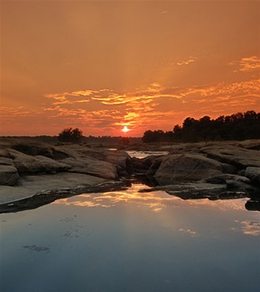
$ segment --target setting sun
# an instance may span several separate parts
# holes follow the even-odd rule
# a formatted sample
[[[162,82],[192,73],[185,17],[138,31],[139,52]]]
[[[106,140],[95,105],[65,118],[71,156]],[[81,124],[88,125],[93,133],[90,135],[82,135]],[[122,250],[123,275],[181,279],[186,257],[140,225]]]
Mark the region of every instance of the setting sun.
[[[122,130],[122,132],[126,133],[130,131],[130,129],[126,126],[124,126]]]
[[[98,1],[98,5],[93,1],[37,1],[37,6],[31,1],[1,1],[1,43],[0,136],[20,136],[57,135],[62,128],[80,128],[86,136],[114,136],[120,134],[142,137],[146,130],[171,131],[176,124],[181,125],[188,116],[197,119],[207,116],[214,118],[252,110],[260,112],[260,92],[259,15],[260,1],[165,1],[155,0],[151,1]],[[58,17],[50,17],[49,10]]]

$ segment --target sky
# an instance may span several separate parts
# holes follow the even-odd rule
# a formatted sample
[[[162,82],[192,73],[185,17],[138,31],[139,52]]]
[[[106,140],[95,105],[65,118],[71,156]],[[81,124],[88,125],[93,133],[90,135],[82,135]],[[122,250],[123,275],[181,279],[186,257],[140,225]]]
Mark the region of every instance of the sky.
[[[171,131],[176,124],[182,125],[185,118],[190,117],[198,119],[206,115],[212,118],[252,110],[260,113],[260,1],[118,1],[13,1],[1,0],[1,58],[0,135],[18,136],[55,135],[69,127],[82,129],[84,136],[126,136],[141,137],[146,130],[156,130]],[[121,132],[127,127],[130,131],[126,133]]]

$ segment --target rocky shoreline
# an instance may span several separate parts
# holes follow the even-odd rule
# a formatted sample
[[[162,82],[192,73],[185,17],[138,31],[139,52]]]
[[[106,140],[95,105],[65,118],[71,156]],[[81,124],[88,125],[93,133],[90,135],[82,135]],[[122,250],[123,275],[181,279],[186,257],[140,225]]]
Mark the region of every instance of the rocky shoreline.
[[[117,190],[126,188],[134,177],[145,178],[149,188],[144,188],[143,192],[157,190],[163,190],[170,194],[186,199],[208,198],[213,200],[218,199],[225,199],[237,197],[249,197],[249,208],[259,211],[260,189],[260,140],[217,142],[185,143],[177,144],[151,144],[129,145],[122,150],[110,150],[106,148],[93,147],[89,145],[66,144],[52,145],[40,143],[32,138],[22,138],[2,137],[0,141],[0,212],[10,212],[23,209],[34,208],[45,203],[52,202],[56,199],[86,192],[97,192]],[[132,158],[126,153],[127,149],[136,150],[168,151],[168,155],[156,156],[148,156],[142,159]]]

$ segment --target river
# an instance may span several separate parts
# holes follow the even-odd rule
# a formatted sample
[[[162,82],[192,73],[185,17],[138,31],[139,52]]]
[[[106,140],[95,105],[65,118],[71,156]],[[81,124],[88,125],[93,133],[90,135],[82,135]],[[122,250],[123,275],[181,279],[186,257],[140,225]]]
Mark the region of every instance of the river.
[[[259,273],[260,261],[260,235],[259,212],[245,210],[245,204],[248,199],[225,200],[211,201],[207,199],[193,200],[184,200],[161,191],[143,193],[138,191],[145,186],[135,183],[128,190],[103,193],[83,194],[60,200],[33,210],[4,214],[0,215],[1,224],[0,253],[1,273],[0,292],[92,292],[96,291],[107,292],[197,292],[244,292],[253,292],[260,291]]]

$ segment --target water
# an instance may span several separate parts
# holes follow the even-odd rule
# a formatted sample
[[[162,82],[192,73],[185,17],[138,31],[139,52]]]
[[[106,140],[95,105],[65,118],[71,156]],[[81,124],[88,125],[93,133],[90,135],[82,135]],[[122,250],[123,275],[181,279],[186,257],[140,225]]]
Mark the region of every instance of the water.
[[[124,292],[177,291],[175,292],[204,291],[253,292],[260,291],[259,275],[260,259],[260,236],[259,213],[245,210],[245,199],[219,201],[199,200],[184,200],[161,191],[148,193],[139,193],[138,190],[144,186],[136,184],[126,191],[95,194],[84,194],[60,200],[37,209],[8,214],[1,214],[1,235],[0,248],[1,276],[0,291],[5,292],[83,292],[87,291]]]
[[[126,151],[129,155],[129,156],[141,159],[151,155],[156,156],[166,155],[170,153],[167,151],[136,151],[132,150],[134,151]]]

